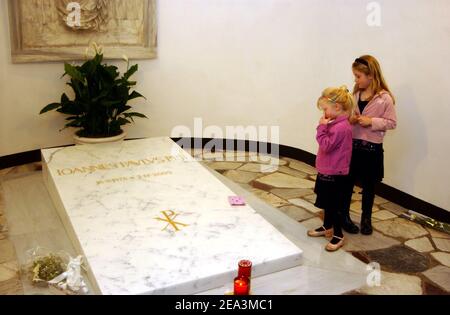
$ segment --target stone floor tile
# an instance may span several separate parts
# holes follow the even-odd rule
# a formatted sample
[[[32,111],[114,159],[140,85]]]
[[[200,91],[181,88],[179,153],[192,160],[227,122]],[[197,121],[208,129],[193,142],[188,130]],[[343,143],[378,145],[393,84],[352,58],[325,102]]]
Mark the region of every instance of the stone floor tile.
[[[271,173],[275,172],[279,170],[279,167],[275,165],[270,165],[255,163],[247,163],[239,168],[238,170],[243,171],[258,173]]]
[[[16,259],[16,255],[15,250],[13,243],[9,240],[5,239],[6,240],[0,240],[0,263],[4,263],[6,262],[13,261]]]
[[[214,152],[203,151],[203,153],[199,155],[196,155],[196,157],[201,159],[203,160],[220,161],[218,162],[225,161],[225,160],[223,152],[220,151]]]
[[[300,207],[289,205],[288,206],[284,206],[280,208],[279,209],[284,213],[293,219],[297,221],[303,221],[311,218],[315,216],[311,213]]]
[[[354,201],[350,206],[350,210],[356,213],[361,214],[362,212],[362,202],[360,201]],[[372,208],[372,211],[373,213],[380,210],[378,206],[374,204]]]
[[[300,198],[309,195],[314,194],[314,191],[311,189],[291,189],[287,188],[287,189],[280,188],[276,188],[269,191],[272,193],[286,200],[297,198]]]
[[[437,266],[425,272],[423,272],[423,275],[434,283],[448,292],[450,292],[450,269],[449,267],[441,266]]]
[[[423,295],[450,295],[450,292],[445,291],[445,290],[438,286],[434,284],[430,281],[427,279],[422,281],[423,293]]]
[[[278,170],[278,172],[284,173],[290,175],[300,178],[306,179],[309,175],[306,173],[296,170],[293,169],[286,166],[280,166]]]
[[[287,161],[281,159],[274,156],[272,156],[265,154],[258,154],[249,156],[248,162],[251,162],[263,164],[267,164],[279,166],[284,166],[288,164]]]
[[[246,183],[236,183],[243,188],[248,191],[250,191],[254,188],[252,186]]]
[[[445,266],[450,267],[450,253],[442,252],[433,252],[435,253],[431,253],[432,257],[436,259],[439,263]],[[450,277],[450,273],[448,276]]]
[[[298,162],[300,161],[292,158],[286,157],[281,157],[281,159],[288,162],[288,163],[291,162]]]
[[[415,250],[422,253],[426,252],[430,252],[435,250],[432,244],[428,238],[426,237],[421,237],[423,238],[413,239],[406,242],[405,243],[406,246]]]
[[[426,230],[429,231],[430,235],[434,238],[439,238],[450,239],[450,234],[439,231],[432,228],[426,227]]]
[[[19,269],[19,265],[17,261],[11,261],[4,263],[0,264],[0,295],[22,295],[24,294],[21,280],[20,279]]]
[[[223,154],[224,154],[225,161],[240,162],[250,162],[250,156],[255,156],[258,154],[254,152],[236,151],[230,151],[226,150]]]
[[[12,171],[14,168],[15,167],[10,167],[12,168],[0,169],[0,178],[7,175],[12,172]]]
[[[271,186],[275,188],[304,188],[306,189],[315,187],[315,182],[308,180],[299,178],[289,175],[277,172],[276,173],[259,178],[255,181]]]
[[[362,192],[362,188],[358,186],[355,185],[353,189],[354,193],[358,193]]]
[[[10,280],[14,278],[18,278],[19,276],[19,265],[17,261],[8,261],[10,262],[5,262],[0,264],[0,282],[2,282]]]
[[[291,160],[288,166],[293,169],[300,171],[301,171],[310,175],[316,175],[318,174],[317,169],[305,163],[297,161]]]
[[[37,162],[33,163],[33,167],[35,171],[42,171],[42,161]]]
[[[5,204],[4,199],[2,191],[3,193],[3,191],[0,186],[0,215],[3,215],[5,212]]]
[[[428,235],[428,231],[426,231],[423,227],[418,224],[402,218],[395,218],[395,219],[377,222],[375,222],[372,224],[375,229],[379,231],[388,236],[397,237],[405,239],[414,239],[423,236]]]
[[[0,217],[0,233],[7,231],[8,229],[6,217],[3,213]]]
[[[389,201],[381,197],[376,195],[374,201],[375,204],[377,205],[381,205],[389,202]]]
[[[383,210],[375,212],[372,215],[372,217],[381,221],[383,220],[387,220],[395,218],[397,218],[397,215],[394,214],[387,210]]]
[[[401,274],[385,272],[383,271],[381,274],[380,286],[366,286],[356,291],[370,295],[422,295],[422,290],[421,279],[416,276]]]
[[[260,174],[256,173],[247,172],[235,170],[229,170],[224,173],[224,175],[228,178],[229,178],[235,182],[240,183],[248,183],[261,176]]]
[[[304,226],[309,230],[310,229],[315,229],[323,225],[323,221],[319,218],[317,217],[313,217],[313,218],[306,220],[300,223]]]
[[[392,247],[384,249],[372,251],[368,251],[367,254],[371,261],[379,263],[385,271],[401,273],[413,273],[422,272],[428,269],[430,266],[431,261],[426,254],[422,254],[412,249],[406,247],[402,245],[397,245]]]
[[[286,201],[268,192],[258,189],[254,188],[250,191],[254,194],[259,198],[269,204],[276,208],[288,205],[290,204]]]
[[[31,164],[26,164],[14,167],[12,169],[8,174],[18,174],[34,172],[35,171],[35,167],[32,162]]]
[[[379,206],[382,208],[388,210],[391,212],[395,213],[396,215],[400,215],[408,211],[408,209],[401,207],[401,206],[391,202],[387,202],[389,203],[384,203]]]
[[[242,163],[228,162],[215,162],[211,163],[207,166],[215,170],[234,170],[242,166],[243,165]]]
[[[313,204],[316,202],[317,196],[316,194],[311,194],[313,195],[309,195],[302,198]]]
[[[303,199],[297,198],[288,200],[291,204],[301,207],[313,213],[318,213],[322,211],[323,210],[314,206],[314,205]]]
[[[356,234],[352,234],[344,232],[346,241],[345,242],[344,249],[348,251],[370,251],[388,248],[397,245],[401,245],[400,241],[386,236],[376,231],[374,231],[372,235],[368,236],[360,234],[361,233]]]
[[[450,252],[450,239],[434,238],[432,238],[433,241],[437,249],[441,251]]]
[[[266,162],[263,158],[263,162],[259,161],[261,163],[268,163],[272,165],[276,165],[281,167],[282,166],[287,166],[288,164],[287,162],[281,159],[279,158],[281,157],[275,158],[276,157],[271,157],[271,160],[267,161]],[[265,158],[266,160],[267,158],[267,157]],[[261,158],[259,159],[261,160]]]
[[[24,295],[24,291],[23,288],[20,278],[16,277],[6,281],[0,282],[0,295]]]

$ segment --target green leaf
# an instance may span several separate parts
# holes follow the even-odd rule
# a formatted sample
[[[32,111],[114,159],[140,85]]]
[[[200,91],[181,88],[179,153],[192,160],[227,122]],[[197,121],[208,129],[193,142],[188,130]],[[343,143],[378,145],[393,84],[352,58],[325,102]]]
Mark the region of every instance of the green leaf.
[[[67,63],[65,63],[65,73],[69,75],[70,77],[83,83],[85,82],[85,79],[83,75],[76,67],[71,65]]]
[[[73,121],[71,122],[66,124],[65,126],[68,127],[82,127],[81,122],[82,121]]]
[[[40,112],[40,114],[43,114],[52,110],[59,108],[62,105],[59,103],[52,103],[43,108]]]
[[[123,125],[129,124],[132,122],[127,119],[121,117],[117,119],[117,121],[121,127]]]
[[[132,108],[131,106],[127,105],[123,106],[122,106],[118,108],[117,115],[118,115]]]
[[[100,65],[103,60],[103,54],[99,54],[97,53],[93,60],[94,64],[96,65]]]
[[[121,104],[124,102],[121,100],[117,100],[115,101],[103,101],[102,100],[101,105],[107,107],[113,107]]]
[[[135,91],[134,91],[129,95],[128,99],[130,100],[141,97],[145,99],[147,99],[144,96],[139,93]]]
[[[134,112],[130,112],[132,113],[124,113],[124,117],[125,116],[128,118],[136,117],[143,118],[147,118],[147,119],[149,118],[145,115],[140,113]]]
[[[132,75],[138,71],[138,66],[137,64],[130,67],[130,68],[124,75],[124,77],[123,77],[126,82]]]

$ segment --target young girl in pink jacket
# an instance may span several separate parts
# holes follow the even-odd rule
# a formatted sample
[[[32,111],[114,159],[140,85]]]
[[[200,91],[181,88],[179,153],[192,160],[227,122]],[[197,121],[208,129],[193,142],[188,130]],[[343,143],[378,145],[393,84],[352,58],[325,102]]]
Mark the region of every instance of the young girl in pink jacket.
[[[371,217],[375,194],[375,185],[384,178],[384,159],[383,140],[387,130],[395,129],[397,122],[394,97],[390,91],[383,76],[380,65],[376,59],[368,54],[356,59],[352,66],[353,73],[355,77],[354,97],[357,104],[354,114],[351,119],[353,127],[353,154],[350,168],[349,181],[346,191],[346,200],[342,216],[343,220],[342,225],[345,231],[355,234],[360,230],[351,220],[349,214],[349,210],[354,186],[357,181],[362,185],[362,202],[361,233],[367,235],[372,234]]]
[[[324,225],[316,229],[308,231],[308,235],[312,237],[324,236],[332,238],[326,247],[327,251],[335,251],[344,245],[344,238],[341,227],[342,218],[339,217],[340,210],[343,208],[345,200],[344,195],[345,189],[348,185],[348,177],[352,152],[352,128],[349,122],[349,117],[355,105],[353,96],[345,86],[340,88],[329,88],[324,91],[318,101],[318,107],[325,112],[317,128],[317,134],[316,138],[319,144],[319,149],[316,161],[316,167],[319,173],[316,181],[315,192],[317,195],[315,206],[325,210]]]

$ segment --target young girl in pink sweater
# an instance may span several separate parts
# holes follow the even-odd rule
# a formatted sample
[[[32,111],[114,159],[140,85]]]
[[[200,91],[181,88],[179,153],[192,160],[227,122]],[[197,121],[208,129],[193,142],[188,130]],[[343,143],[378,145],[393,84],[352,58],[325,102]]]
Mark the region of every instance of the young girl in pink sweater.
[[[383,140],[387,130],[396,128],[397,121],[395,107],[395,100],[387,85],[382,73],[380,65],[376,59],[368,54],[356,59],[352,66],[355,78],[354,97],[357,104],[351,122],[353,126],[353,153],[350,170],[349,184],[346,190],[346,199],[342,216],[343,220],[342,224],[345,231],[356,234],[359,229],[351,220],[349,216],[349,211],[354,185],[357,180],[362,186],[362,202],[361,233],[367,235],[372,234],[371,217],[375,194],[375,185],[384,178],[384,159]]]
[[[319,144],[319,149],[316,161],[316,167],[319,173],[316,181],[315,192],[317,195],[315,206],[325,210],[324,225],[316,229],[308,231],[308,235],[312,237],[324,236],[332,238],[326,247],[327,251],[335,251],[344,245],[344,237],[341,228],[341,223],[342,219],[339,214],[344,205],[344,190],[348,185],[348,177],[352,152],[352,128],[349,122],[349,115],[352,111],[354,107],[354,99],[352,95],[345,86],[338,88],[329,88],[324,91],[318,101],[318,107],[325,112],[317,128],[317,134],[316,138]]]

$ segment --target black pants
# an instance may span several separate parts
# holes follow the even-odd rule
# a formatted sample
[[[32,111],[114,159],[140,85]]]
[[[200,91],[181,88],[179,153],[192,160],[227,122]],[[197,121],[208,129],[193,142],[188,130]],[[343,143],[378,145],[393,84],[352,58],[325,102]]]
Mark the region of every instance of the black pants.
[[[363,214],[371,215],[372,210],[374,202],[375,194],[375,186],[379,181],[367,179],[363,179],[359,181],[362,187],[362,210]],[[346,191],[346,203],[343,209],[349,210],[352,198],[353,192],[354,187],[358,179],[354,176],[350,176],[348,184]]]
[[[324,175],[319,173],[317,177],[316,183],[314,191],[317,195],[315,206],[319,208],[324,209],[325,213],[324,218],[324,224],[325,228],[330,229],[332,226],[334,230],[334,235],[341,237],[343,236],[341,228],[342,216],[341,210],[343,206],[345,189],[348,185],[348,176],[338,175]]]
[[[377,144],[365,141],[355,139],[353,142],[353,150],[349,176],[345,191],[345,196],[344,209],[347,214],[350,208],[354,185],[358,182],[362,184],[362,208],[363,216],[371,217],[375,194],[375,185],[382,180],[384,176],[384,152],[382,144]]]
[[[342,213],[335,209],[326,208],[328,209],[324,209],[324,227],[327,229],[333,228],[333,234],[336,236],[341,237],[343,236],[341,224],[342,221],[341,214]]]

